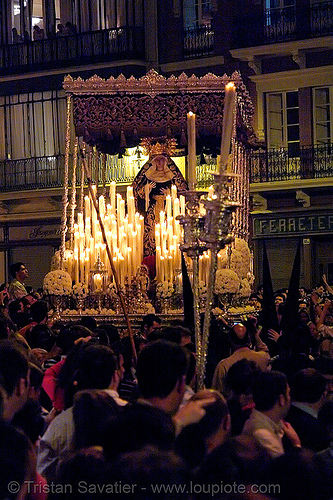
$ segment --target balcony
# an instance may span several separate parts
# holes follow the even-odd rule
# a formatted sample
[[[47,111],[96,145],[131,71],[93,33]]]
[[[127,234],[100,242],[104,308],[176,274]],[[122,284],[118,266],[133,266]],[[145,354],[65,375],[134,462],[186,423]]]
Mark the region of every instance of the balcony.
[[[328,145],[309,147],[300,147],[299,156],[291,155],[288,149],[277,149],[252,151],[249,157],[251,183],[264,183],[306,179],[332,178],[333,184],[333,145]],[[41,157],[13,160],[0,160],[0,192],[54,188],[62,188],[64,181],[64,155]],[[94,161],[90,166],[92,180],[100,185],[108,184],[112,181],[125,185],[131,183],[142,166],[142,160],[134,163],[127,164],[125,158],[119,158],[115,156],[107,156],[106,166],[101,160]],[[206,160],[206,164],[200,165],[199,156],[196,171],[198,189],[207,189],[213,182],[212,171],[216,170],[216,159]],[[81,181],[81,173],[78,169],[76,179],[77,186]],[[72,157],[69,161],[72,165]]]
[[[316,179],[333,177],[333,149],[332,145],[325,145],[323,146],[301,147],[299,151],[299,155],[295,156],[295,152],[291,155],[287,148],[253,151],[250,156],[250,169],[251,183],[257,183],[283,181],[302,179]]]
[[[56,156],[38,157],[13,160],[4,160],[0,161],[0,192],[5,192],[42,189],[51,188],[61,188],[64,184],[64,170],[65,158],[63,154]],[[142,165],[142,161],[134,165],[128,166],[124,159],[111,156],[107,156],[106,166],[99,160],[94,161],[90,166],[92,180],[100,185],[107,184],[115,180],[118,184],[127,184],[131,183]],[[76,183],[79,187],[81,180],[81,171],[78,169],[76,173]],[[74,159],[70,156],[70,164],[72,165]]]
[[[187,59],[211,55],[214,51],[214,32],[211,26],[203,26],[192,28],[184,28],[184,35],[183,44],[184,58]]]
[[[116,60],[137,58],[144,59],[144,35],[143,28],[137,27],[124,27],[98,31],[82,33],[14,44],[0,46],[0,75],[4,75],[58,68],[73,65],[91,64]]]
[[[319,37],[328,36],[333,34],[333,1],[308,4],[310,8],[299,10],[295,5],[277,9],[270,9],[258,15],[248,15],[239,18],[236,23],[237,27],[235,37],[234,48],[241,48],[271,44],[282,42]]]

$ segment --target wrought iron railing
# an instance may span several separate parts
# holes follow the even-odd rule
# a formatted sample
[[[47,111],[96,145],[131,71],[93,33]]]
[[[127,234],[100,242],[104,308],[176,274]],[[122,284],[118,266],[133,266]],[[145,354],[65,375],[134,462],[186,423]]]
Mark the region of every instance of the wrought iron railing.
[[[56,156],[50,156],[11,160],[0,160],[0,192],[9,191],[28,190],[63,187],[64,183],[64,165],[65,159],[63,154]],[[142,160],[130,164],[126,163],[126,159],[115,156],[108,156],[105,164],[103,164],[102,157],[94,158],[89,164],[92,180],[100,185],[109,184],[112,180],[119,184],[127,184],[133,181],[138,171],[142,165]],[[76,174],[76,183],[78,187],[81,182],[81,169],[77,169]],[[70,173],[72,170],[73,160],[72,155],[69,160],[69,165]],[[69,176],[69,184],[72,183],[71,172]]]
[[[80,33],[74,35],[58,36],[41,40],[31,41],[4,45],[0,45],[0,74],[5,74],[21,72],[28,70],[50,69],[76,64],[103,62],[117,59],[144,58],[144,33],[142,27],[124,27],[90,32]]]
[[[14,160],[4,160],[0,161],[0,191],[14,191],[26,189],[31,190],[39,188],[46,188],[59,187],[63,185],[64,160],[64,156],[49,156],[47,157],[38,157]]]
[[[301,147],[299,151],[299,155],[290,154],[287,148],[253,151],[250,155],[250,163],[251,183],[269,182],[278,181],[284,181],[296,179],[321,178],[333,177],[333,145],[329,145],[306,147]]]
[[[251,183],[282,181],[297,179],[307,179],[333,177],[333,145],[325,145],[310,147],[301,147],[297,156],[289,153],[287,149],[273,149],[267,150],[263,149],[252,151],[249,156]],[[0,160],[0,192],[4,192],[62,187],[64,182],[64,155],[12,160]],[[91,162],[89,166],[92,180],[102,186],[114,181],[118,184],[131,184],[142,165],[144,160],[127,162],[125,158],[119,158],[115,156],[108,156],[105,164],[100,157]],[[205,164],[197,164],[196,172],[197,178],[197,188],[206,190],[213,180],[212,171],[216,170],[216,159],[211,159]],[[81,180],[81,170],[77,169],[76,182],[79,187]],[[70,171],[73,161],[70,156]],[[71,174],[69,180],[71,184]]]
[[[185,28],[184,31],[183,47],[184,53],[184,58],[189,58],[205,56],[212,54],[214,50],[214,29],[210,26],[200,26],[202,27],[190,28]]]
[[[303,4],[301,10],[294,6],[288,6],[276,9],[270,9],[257,13],[244,16],[240,16],[235,25],[234,48],[249,47],[286,41],[303,39],[329,35],[333,35],[333,1],[310,3],[306,9]]]

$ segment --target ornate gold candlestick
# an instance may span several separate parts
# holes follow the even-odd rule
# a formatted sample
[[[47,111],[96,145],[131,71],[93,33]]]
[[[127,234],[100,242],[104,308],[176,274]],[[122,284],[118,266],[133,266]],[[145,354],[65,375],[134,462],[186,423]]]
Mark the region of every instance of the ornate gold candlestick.
[[[194,324],[196,351],[197,366],[202,364],[202,355],[203,351],[202,347],[200,312],[199,281],[199,257],[207,249],[207,245],[201,240],[201,237],[205,222],[205,217],[199,213],[199,203],[200,197],[206,192],[191,190],[181,193],[185,196],[187,212],[186,215],[181,215],[177,217],[183,227],[183,242],[180,246],[181,251],[186,253],[191,259],[193,263],[193,286],[192,284],[194,307]]]
[[[193,260],[193,280],[194,320],[197,369],[197,383],[198,389],[204,388],[205,373],[208,345],[211,313],[216,273],[217,253],[234,239],[230,233],[231,217],[239,204],[231,200],[229,194],[229,186],[237,175],[231,172],[224,172],[214,174],[214,195],[212,199],[207,199],[203,201],[206,211],[206,216],[200,215],[199,206],[200,197],[207,192],[199,191],[188,191],[183,193],[186,199],[187,214],[177,217],[183,227],[184,233],[183,243],[179,247],[184,252]],[[203,328],[201,332],[199,285],[199,257],[208,248],[211,252],[211,259]]]
[[[231,200],[229,193],[229,188],[234,178],[238,177],[236,173],[223,171],[220,173],[214,173],[214,194],[213,199],[208,199],[204,201],[206,212],[204,228],[201,235],[201,239],[211,251],[211,259],[209,273],[209,279],[207,289],[207,295],[203,329],[201,337],[201,351],[200,363],[197,364],[197,371],[198,387],[203,388],[204,384],[210,325],[217,261],[217,253],[232,241],[233,237],[230,233],[231,220],[233,212],[239,207],[238,203]]]

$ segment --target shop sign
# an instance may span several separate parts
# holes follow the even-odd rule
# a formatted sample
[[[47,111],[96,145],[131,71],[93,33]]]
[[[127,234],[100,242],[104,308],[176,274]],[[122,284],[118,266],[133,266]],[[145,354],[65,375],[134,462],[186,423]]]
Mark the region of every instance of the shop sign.
[[[40,225],[36,226],[11,227],[9,227],[9,240],[13,241],[32,240],[30,241],[38,240],[42,240],[55,239],[60,238],[61,234],[61,230],[59,225]]]
[[[279,216],[262,218],[256,217],[253,220],[253,237],[268,236],[304,235],[316,233],[320,234],[324,232],[329,233],[333,233],[333,214],[324,214],[317,214],[294,216]]]

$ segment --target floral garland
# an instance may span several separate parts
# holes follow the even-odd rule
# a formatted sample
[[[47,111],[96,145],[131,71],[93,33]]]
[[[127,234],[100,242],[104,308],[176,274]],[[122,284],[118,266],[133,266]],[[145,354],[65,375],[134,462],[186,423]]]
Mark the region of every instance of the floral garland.
[[[50,295],[55,295],[59,296],[64,295],[69,295],[72,291],[72,280],[70,275],[66,272],[62,270],[53,270],[48,273],[44,278],[43,283],[43,288],[44,292]]]

